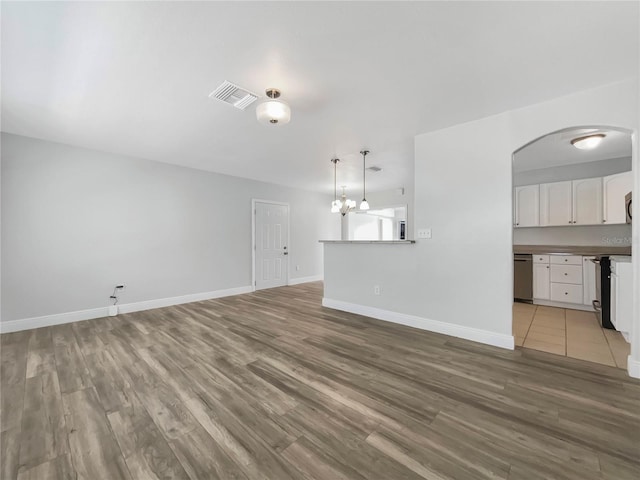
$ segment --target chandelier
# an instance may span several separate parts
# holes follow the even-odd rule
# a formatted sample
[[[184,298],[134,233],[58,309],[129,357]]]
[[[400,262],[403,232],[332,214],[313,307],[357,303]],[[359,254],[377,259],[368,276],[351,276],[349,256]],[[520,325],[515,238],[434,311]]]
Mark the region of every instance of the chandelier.
[[[334,165],[334,199],[331,205],[331,213],[341,213],[343,216],[350,211],[354,210],[356,206],[356,202],[354,200],[348,199],[345,192],[346,186],[342,186],[342,194],[340,200],[337,197],[337,164],[340,160],[337,158],[331,159],[331,161]]]

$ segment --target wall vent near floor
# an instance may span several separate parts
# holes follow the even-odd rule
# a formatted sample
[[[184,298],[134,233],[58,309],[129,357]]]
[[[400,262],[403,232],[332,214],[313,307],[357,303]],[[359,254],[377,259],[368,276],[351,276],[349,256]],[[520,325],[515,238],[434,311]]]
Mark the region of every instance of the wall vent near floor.
[[[243,110],[252,103],[257,100],[258,96],[232,83],[225,80],[222,84],[209,94],[209,98],[214,98],[220,100],[237,108]]]

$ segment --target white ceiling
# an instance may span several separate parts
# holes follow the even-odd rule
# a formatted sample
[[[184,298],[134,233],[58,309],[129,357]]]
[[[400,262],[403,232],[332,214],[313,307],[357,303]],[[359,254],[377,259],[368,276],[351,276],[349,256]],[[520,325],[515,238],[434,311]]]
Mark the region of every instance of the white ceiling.
[[[514,155],[513,168],[514,173],[573,164],[578,164],[625,157],[630,157],[632,153],[632,143],[631,134],[627,132],[600,128],[577,128],[560,131],[543,137],[524,147]],[[575,148],[571,143],[572,139],[595,133],[602,133],[606,135],[602,141],[596,148],[588,150]]]
[[[206,3],[202,2],[16,3],[2,1],[2,131],[261,180],[330,192],[333,187],[331,156],[341,157],[338,183],[361,189],[361,147],[369,148],[368,164],[384,167],[381,173],[367,175],[370,189],[396,188],[412,182],[413,138],[417,134],[638,75],[638,2],[614,2],[358,2]],[[257,123],[254,104],[244,112],[208,98],[208,94],[225,79],[260,94],[268,87],[279,87],[292,109],[292,122],[275,128]]]

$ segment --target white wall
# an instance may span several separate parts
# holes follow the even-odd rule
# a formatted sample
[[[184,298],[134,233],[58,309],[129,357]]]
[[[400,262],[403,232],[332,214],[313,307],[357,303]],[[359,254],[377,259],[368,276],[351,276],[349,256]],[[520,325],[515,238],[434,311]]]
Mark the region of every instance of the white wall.
[[[357,249],[356,245],[330,245],[325,251],[325,298],[363,306],[369,306],[401,314],[408,314],[466,329],[470,335],[474,329],[492,333],[499,337],[511,336],[512,318],[512,152],[532,140],[563,128],[586,125],[600,125],[626,128],[635,131],[634,143],[637,150],[638,111],[638,83],[634,80],[606,86],[441,130],[417,136],[415,147],[415,222],[412,229],[432,228],[433,240],[419,240],[415,246],[403,246],[383,251],[383,246]],[[378,279],[394,287],[391,293],[374,296],[371,282]],[[635,190],[638,191],[638,163],[634,157]],[[640,359],[639,345],[633,345],[634,358]],[[635,256],[634,265],[637,274],[639,257]],[[637,221],[632,228],[637,239]],[[634,316],[636,323],[639,315],[637,306]]]
[[[505,295],[511,296],[512,287],[511,272],[512,266],[510,233],[496,236],[495,232],[511,231],[511,152],[508,145],[509,137],[507,115],[502,115],[415,137],[415,223],[409,229],[432,228],[433,239],[412,245],[369,245],[362,247],[354,245],[329,245],[325,252],[325,298],[414,316],[425,320],[427,325],[434,321],[486,332],[485,338],[504,337],[495,342],[503,346],[511,346],[511,302],[505,302]],[[381,296],[373,295],[373,284],[381,285]],[[493,141],[496,137],[504,139],[499,142]]]
[[[568,180],[602,177],[632,170],[632,161],[631,157],[621,157],[612,159],[553,167],[519,172],[514,172],[513,185],[517,186],[556,182]],[[514,165],[518,165],[517,153],[514,159]]]
[[[114,284],[123,282],[127,286],[120,303],[129,303],[251,286],[251,198],[289,202],[291,211],[290,278],[321,276],[323,272],[323,253],[318,239],[339,238],[339,221],[329,213],[331,196],[134,158],[130,158],[2,133],[2,322],[82,310],[106,306]]]

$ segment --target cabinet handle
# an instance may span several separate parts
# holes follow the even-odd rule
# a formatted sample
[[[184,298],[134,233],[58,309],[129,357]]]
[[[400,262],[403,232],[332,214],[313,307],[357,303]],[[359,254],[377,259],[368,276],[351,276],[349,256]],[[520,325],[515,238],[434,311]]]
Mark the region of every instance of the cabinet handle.
[[[545,267],[548,269],[551,267],[547,266]]]
[[[520,223],[516,223],[516,226],[520,225],[518,224]]]
[[[602,223],[605,223],[606,221],[606,219],[604,219],[603,218]]]
[[[568,274],[569,273],[564,273],[564,276],[567,276]]]
[[[565,295],[568,295],[568,292],[565,292]]]

